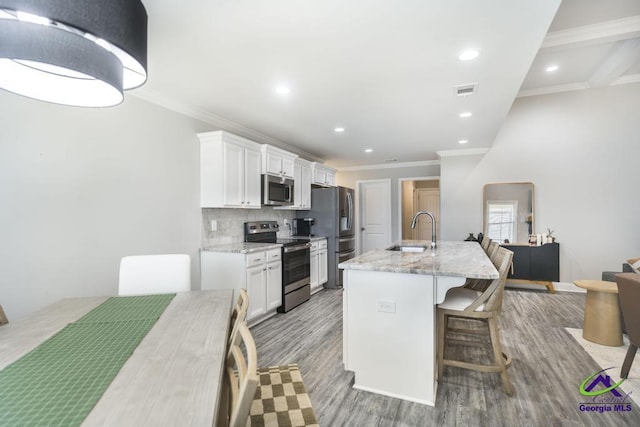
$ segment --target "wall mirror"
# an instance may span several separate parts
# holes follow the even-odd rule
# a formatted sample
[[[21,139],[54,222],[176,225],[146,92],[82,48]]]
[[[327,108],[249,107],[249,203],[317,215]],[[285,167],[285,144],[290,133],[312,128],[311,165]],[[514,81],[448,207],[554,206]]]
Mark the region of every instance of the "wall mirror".
[[[530,182],[522,182],[520,183],[498,183],[486,184],[483,189],[484,235],[499,242],[520,243],[528,243],[530,234],[535,234],[534,209],[534,184]]]

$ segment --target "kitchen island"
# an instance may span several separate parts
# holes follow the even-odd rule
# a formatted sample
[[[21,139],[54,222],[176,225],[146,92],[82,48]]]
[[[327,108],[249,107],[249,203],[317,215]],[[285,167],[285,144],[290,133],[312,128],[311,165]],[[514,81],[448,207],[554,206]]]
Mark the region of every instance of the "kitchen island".
[[[346,370],[355,371],[354,388],[428,405],[434,405],[436,393],[436,305],[443,301],[449,288],[462,286],[467,278],[492,279],[498,278],[498,272],[477,242],[439,242],[435,251],[429,248],[430,242],[404,240],[390,248],[373,250],[339,265],[344,272],[343,315],[343,360]],[[426,247],[424,252],[416,252]]]

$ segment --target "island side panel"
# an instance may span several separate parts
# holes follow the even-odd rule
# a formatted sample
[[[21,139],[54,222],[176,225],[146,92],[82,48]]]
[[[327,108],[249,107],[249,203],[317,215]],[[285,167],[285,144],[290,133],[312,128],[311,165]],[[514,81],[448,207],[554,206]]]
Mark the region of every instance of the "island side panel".
[[[355,371],[355,388],[429,405],[435,405],[435,347],[436,343],[435,330],[434,277],[429,275],[382,272],[345,269],[344,300],[344,353],[345,369]]]

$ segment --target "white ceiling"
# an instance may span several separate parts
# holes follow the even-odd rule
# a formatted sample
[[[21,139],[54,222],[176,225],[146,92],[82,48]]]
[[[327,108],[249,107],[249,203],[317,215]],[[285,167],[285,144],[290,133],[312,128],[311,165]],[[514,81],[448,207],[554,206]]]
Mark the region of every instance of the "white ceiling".
[[[633,81],[639,70],[640,4],[639,0],[565,0],[552,24],[560,0],[492,0],[486,3],[475,0],[405,0],[393,3],[387,0],[182,0],[144,0],[149,17],[149,81],[132,94],[211,123],[211,129],[226,129],[261,142],[269,142],[337,167],[384,163],[389,158],[402,162],[438,159],[436,151],[489,148],[516,97],[596,85]],[[453,86],[478,82],[476,95],[456,98]],[[480,50],[479,58],[462,63],[456,55],[468,46]],[[292,92],[285,97],[274,93],[276,84],[288,84]],[[552,61],[561,67],[550,77],[543,70]],[[459,112],[472,111],[472,118],[460,119]],[[332,131],[337,126],[346,128],[342,134]],[[457,144],[461,138],[470,141],[464,145]],[[365,155],[364,148],[372,148],[374,152]],[[552,33],[544,39],[551,24]]]

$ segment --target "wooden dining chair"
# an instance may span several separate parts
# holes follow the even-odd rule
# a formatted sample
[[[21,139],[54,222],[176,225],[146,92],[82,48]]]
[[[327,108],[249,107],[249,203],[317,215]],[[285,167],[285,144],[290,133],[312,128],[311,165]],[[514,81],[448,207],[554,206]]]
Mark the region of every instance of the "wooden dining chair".
[[[8,323],[9,323],[8,319],[1,305],[0,306],[0,326],[4,325]]]
[[[637,350],[640,345],[640,274],[634,273],[620,273],[615,275],[618,288],[618,297],[629,339],[629,345],[621,370],[620,378],[627,378],[635,357]]]
[[[442,379],[444,366],[451,366],[485,372],[499,372],[507,395],[512,396],[513,390],[506,369],[511,365],[511,358],[503,352],[499,334],[498,318],[501,311],[504,287],[513,256],[513,252],[500,247],[496,258],[499,262],[499,278],[493,280],[489,286],[482,292],[464,288],[452,288],[447,294],[444,302],[437,306],[437,360],[438,380]],[[493,351],[493,364],[480,364],[445,358],[446,345],[452,343],[467,345],[490,345]],[[449,322],[450,318],[482,322],[488,326],[488,331],[484,330],[457,328],[450,327]],[[489,342],[472,340],[457,340],[449,337],[449,333],[489,337]]]
[[[500,247],[500,246],[497,242],[493,241],[490,241],[488,248],[486,251],[487,256],[490,258],[497,252]]]
[[[247,290],[244,287],[239,290],[238,298],[231,315],[230,324],[227,340],[228,344],[227,348],[228,350],[235,337],[240,323],[246,323],[246,319],[249,305],[249,298]]]
[[[488,236],[484,235],[482,240],[481,242],[481,246],[486,253],[487,251],[491,242],[491,240]]]
[[[259,381],[257,363],[257,351],[255,342],[245,322],[238,322],[237,333],[231,343],[227,356],[225,370],[225,375],[228,409],[228,427],[245,427]]]
[[[123,296],[191,291],[191,267],[190,256],[185,254],[164,254],[160,255],[144,255],[123,257],[120,264],[119,279],[119,288],[118,295]]]

